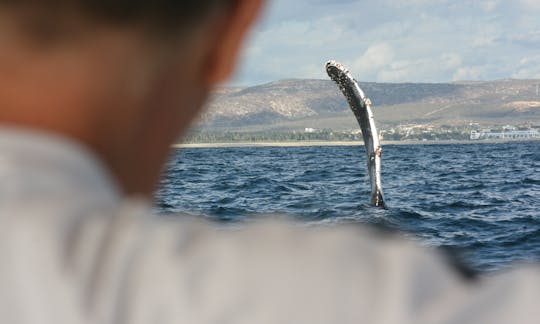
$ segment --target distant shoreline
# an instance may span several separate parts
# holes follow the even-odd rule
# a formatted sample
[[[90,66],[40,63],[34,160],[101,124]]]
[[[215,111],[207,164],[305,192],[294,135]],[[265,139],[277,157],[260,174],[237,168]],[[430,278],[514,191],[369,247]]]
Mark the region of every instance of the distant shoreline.
[[[297,141],[293,142],[254,142],[208,143],[200,143],[178,144],[173,145],[173,148],[217,148],[240,147],[299,147],[322,146],[364,146],[363,142],[349,141]],[[540,139],[526,139],[522,140],[453,140],[423,141],[413,140],[415,141],[382,141],[382,145],[440,145],[463,144],[491,144],[495,143],[526,142],[540,141]]]

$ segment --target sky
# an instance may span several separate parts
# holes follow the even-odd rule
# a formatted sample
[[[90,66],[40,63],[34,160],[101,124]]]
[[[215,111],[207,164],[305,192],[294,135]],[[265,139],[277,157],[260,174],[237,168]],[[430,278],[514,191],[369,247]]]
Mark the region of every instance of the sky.
[[[491,80],[511,78],[525,79],[529,78],[540,79],[540,0],[268,0],[266,10],[255,29],[251,34],[242,55],[238,71],[231,84],[246,86],[293,78],[306,78],[325,79],[324,64],[328,59],[335,59],[346,65],[358,80],[374,82],[444,82],[470,80]]]

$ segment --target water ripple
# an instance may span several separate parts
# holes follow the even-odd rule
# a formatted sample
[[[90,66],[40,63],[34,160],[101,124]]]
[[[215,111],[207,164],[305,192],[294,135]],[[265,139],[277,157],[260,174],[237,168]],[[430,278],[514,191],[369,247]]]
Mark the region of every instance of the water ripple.
[[[159,211],[174,212],[186,212],[213,218],[222,221],[241,221],[262,215],[289,214],[311,225],[327,225],[357,223],[377,224],[413,233],[423,244],[463,249],[466,257],[477,269],[489,270],[503,268],[511,262],[540,260],[540,217],[538,211],[540,200],[540,142],[522,143],[449,145],[386,145],[383,161],[383,182],[389,207],[385,210],[369,208],[369,184],[362,147],[260,147],[187,149],[175,151],[169,163],[156,196],[156,205]]]

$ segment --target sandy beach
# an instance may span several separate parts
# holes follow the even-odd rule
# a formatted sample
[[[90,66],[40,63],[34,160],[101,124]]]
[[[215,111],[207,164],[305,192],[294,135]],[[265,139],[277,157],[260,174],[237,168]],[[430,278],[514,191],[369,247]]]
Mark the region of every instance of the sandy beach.
[[[299,141],[295,142],[249,142],[227,143],[200,143],[178,144],[173,145],[173,148],[208,148],[231,147],[294,147],[317,146],[364,146],[363,142],[345,141]],[[525,140],[480,140],[482,141],[464,140],[414,141],[382,141],[382,145],[439,145],[462,144],[479,144],[517,142],[536,141],[540,141],[540,139],[529,139]]]
[[[173,145],[174,148],[201,148],[224,147],[291,147],[314,146],[361,146],[364,144],[361,142],[341,142],[319,141],[300,141],[296,142],[249,142],[227,143],[201,143],[179,144]]]

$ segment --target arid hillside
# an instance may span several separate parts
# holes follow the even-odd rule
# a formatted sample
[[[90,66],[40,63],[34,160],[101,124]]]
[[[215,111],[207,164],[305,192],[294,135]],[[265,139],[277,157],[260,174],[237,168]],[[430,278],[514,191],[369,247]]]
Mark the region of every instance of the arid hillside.
[[[540,97],[538,93],[539,80],[500,80],[485,82],[466,82],[438,84],[410,83],[397,84],[383,83],[360,83],[361,87],[372,101],[377,122],[382,126],[389,126],[401,124],[464,125],[472,122],[487,125],[513,124],[517,125],[529,123],[540,125]],[[357,127],[345,100],[334,83],[326,80],[285,80],[257,86],[242,88],[225,88],[217,89],[207,111],[198,125],[203,129],[247,131],[302,129],[308,127],[338,129],[348,129]]]

